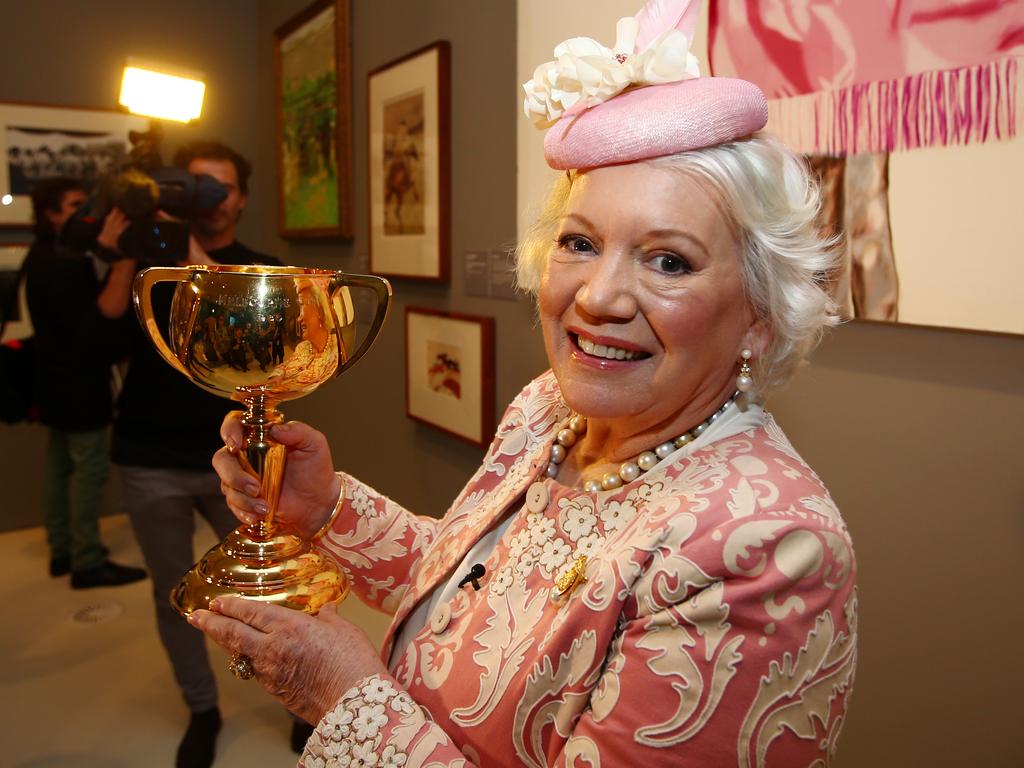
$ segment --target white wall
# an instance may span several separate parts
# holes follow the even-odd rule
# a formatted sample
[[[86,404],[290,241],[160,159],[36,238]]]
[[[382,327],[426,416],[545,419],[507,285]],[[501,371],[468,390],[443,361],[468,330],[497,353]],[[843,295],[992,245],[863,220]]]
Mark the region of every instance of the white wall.
[[[1021,232],[1024,216],[1024,137],[1010,141],[959,147],[938,147],[890,155],[890,212],[894,255],[900,282],[899,318],[902,322],[968,329],[1024,333],[1024,237]]]

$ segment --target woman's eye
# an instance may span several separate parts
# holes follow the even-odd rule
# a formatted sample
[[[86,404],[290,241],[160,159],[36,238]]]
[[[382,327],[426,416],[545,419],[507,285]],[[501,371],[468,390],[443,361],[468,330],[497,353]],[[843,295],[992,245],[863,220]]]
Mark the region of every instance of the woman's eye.
[[[665,274],[689,274],[692,270],[688,262],[684,259],[673,254],[659,254],[653,258],[652,262],[654,267],[659,271]]]
[[[590,253],[595,250],[593,244],[588,240],[581,236],[571,235],[567,235],[559,238],[559,246],[564,250],[574,253]]]

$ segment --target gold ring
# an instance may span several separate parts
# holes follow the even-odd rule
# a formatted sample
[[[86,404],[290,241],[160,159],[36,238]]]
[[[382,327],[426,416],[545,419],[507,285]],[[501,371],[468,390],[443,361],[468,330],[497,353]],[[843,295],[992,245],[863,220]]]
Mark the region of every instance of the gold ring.
[[[232,653],[228,667],[229,671],[236,677],[242,680],[248,680],[255,676],[255,672],[252,665],[252,659],[247,655],[236,652]]]

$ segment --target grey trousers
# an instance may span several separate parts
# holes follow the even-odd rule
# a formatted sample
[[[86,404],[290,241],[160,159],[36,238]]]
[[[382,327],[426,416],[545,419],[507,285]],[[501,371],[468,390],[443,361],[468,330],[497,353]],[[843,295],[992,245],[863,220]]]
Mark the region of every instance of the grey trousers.
[[[152,579],[158,632],[187,705],[192,712],[202,712],[217,706],[217,689],[203,635],[178,614],[169,602],[169,593],[198,558],[193,551],[194,513],[202,514],[221,539],[239,523],[227,506],[220,491],[218,477],[211,471],[200,471],[119,466],[118,471],[121,505],[129,516]]]

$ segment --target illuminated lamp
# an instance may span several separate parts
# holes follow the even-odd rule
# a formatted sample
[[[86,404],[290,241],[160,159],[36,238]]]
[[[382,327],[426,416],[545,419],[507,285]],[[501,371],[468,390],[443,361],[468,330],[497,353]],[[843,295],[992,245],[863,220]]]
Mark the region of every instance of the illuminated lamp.
[[[149,117],[188,123],[199,119],[201,113],[206,87],[199,74],[161,71],[130,58],[123,70],[119,103],[132,113]]]

